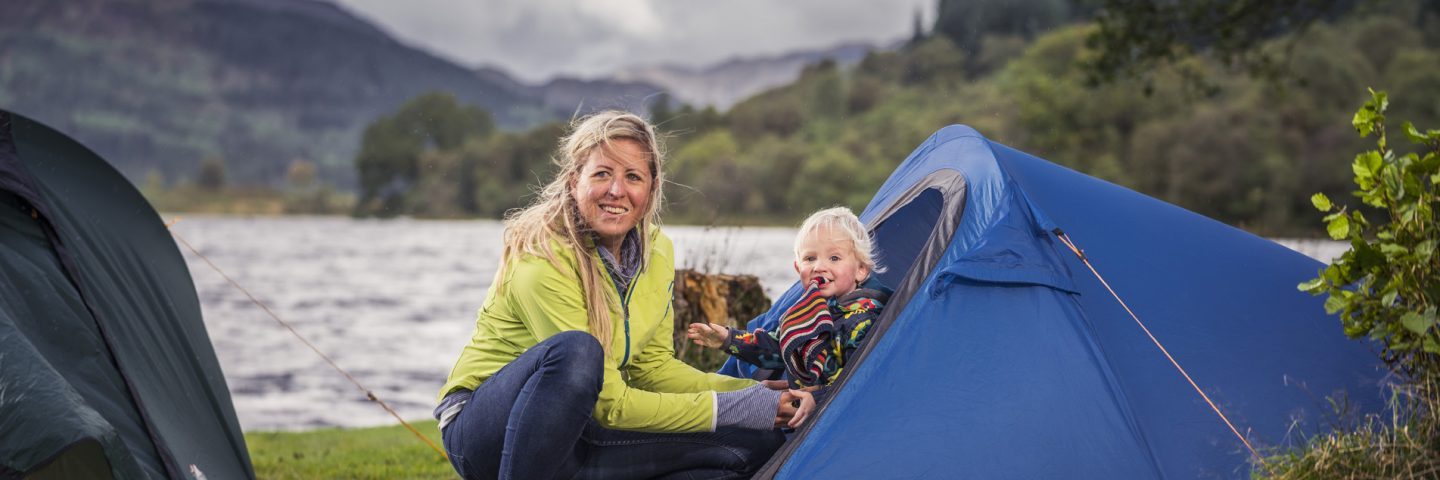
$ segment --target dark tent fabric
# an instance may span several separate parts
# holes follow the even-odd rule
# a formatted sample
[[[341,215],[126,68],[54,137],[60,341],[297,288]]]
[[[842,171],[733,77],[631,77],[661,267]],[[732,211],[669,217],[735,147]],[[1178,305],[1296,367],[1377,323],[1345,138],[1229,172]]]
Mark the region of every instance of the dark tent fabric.
[[[122,175],[92,152],[59,132],[20,116],[0,111],[0,477],[77,478],[253,478],[254,473],[225,381],[202,320],[198,299],[185,262],[157,213]]]
[[[1297,291],[1295,285],[1315,276],[1324,265],[1277,244],[1182,209],[989,141],[969,127],[954,126],[939,130],[897,168],[861,216],[876,238],[881,262],[891,268],[881,278],[898,289],[865,350],[839,379],[837,390],[816,418],[798,432],[756,478],[1233,478],[1249,476],[1251,454],[1072,251],[1058,240],[1057,228],[1075,241],[1103,276],[1249,441],[1259,448],[1293,445],[1298,439],[1291,426],[1324,428],[1331,395],[1343,395],[1363,412],[1381,411],[1386,370],[1370,344],[1346,339],[1335,316],[1325,314],[1322,299]],[[750,323],[769,328],[799,290],[793,286],[771,311]],[[745,377],[754,371],[731,360],[721,371]]]

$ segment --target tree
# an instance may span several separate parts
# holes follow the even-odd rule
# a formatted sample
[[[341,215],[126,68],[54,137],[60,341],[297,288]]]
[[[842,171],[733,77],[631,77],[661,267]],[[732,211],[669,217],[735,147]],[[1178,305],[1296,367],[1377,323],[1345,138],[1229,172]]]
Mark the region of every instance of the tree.
[[[421,157],[428,152],[456,150],[470,137],[487,137],[493,133],[495,126],[489,114],[479,107],[460,105],[452,94],[441,92],[431,92],[412,99],[404,105],[392,116],[383,116],[367,127],[362,138],[361,150],[356,158],[356,167],[359,174],[361,191],[356,213],[362,215],[395,215],[406,213],[404,199],[420,176]]]
[[[963,79],[965,74],[965,63],[968,56],[949,39],[945,37],[936,36],[928,39],[912,48],[905,56],[903,81],[908,84],[931,84],[951,80]]]
[[[317,169],[314,163],[304,159],[294,159],[288,167],[286,177],[288,185],[292,188],[299,189],[307,189],[313,187],[316,183],[316,175]]]
[[[661,92],[656,94],[649,106],[650,110],[650,122],[655,125],[659,126],[669,123],[674,118],[675,114],[671,104],[672,100],[670,96],[667,92]]]
[[[1012,35],[1030,39],[1059,25],[1072,18],[1071,5],[1065,0],[940,0],[933,32],[950,40],[954,45],[973,59],[982,48],[982,43],[987,35]]]
[[[1099,53],[1086,64],[1091,82],[1109,82],[1117,78],[1141,76],[1163,64],[1173,64],[1192,55],[1207,54],[1227,65],[1244,67],[1253,74],[1273,78],[1278,75],[1285,59],[1277,58],[1277,52],[1257,49],[1265,40],[1306,29],[1320,20],[1335,17],[1355,7],[1359,0],[1190,0],[1182,2],[1157,2],[1149,0],[1105,0],[1097,21],[1099,27],[1088,39],[1088,45]],[[1192,71],[1186,79],[1204,84],[1204,76]],[[1291,50],[1292,46],[1277,50],[1282,54]]]
[[[219,191],[223,189],[225,185],[225,165],[222,157],[211,155],[202,160],[197,178],[197,185],[203,189],[213,191]]]
[[[917,7],[914,12],[912,28],[912,35],[909,41],[910,45],[918,44],[926,38],[923,24],[923,12],[921,8]]]

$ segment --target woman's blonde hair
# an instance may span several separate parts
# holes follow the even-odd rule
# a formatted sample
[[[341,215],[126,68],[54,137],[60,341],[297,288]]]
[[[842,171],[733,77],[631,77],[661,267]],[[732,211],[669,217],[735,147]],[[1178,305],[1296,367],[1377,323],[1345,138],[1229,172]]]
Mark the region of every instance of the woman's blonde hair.
[[[551,247],[551,239],[558,239],[562,248],[570,249],[577,261],[590,333],[597,338],[608,355],[613,340],[611,310],[619,305],[619,299],[609,295],[602,263],[597,254],[592,231],[583,218],[573,194],[588,157],[595,148],[608,148],[616,140],[636,141],[650,156],[651,187],[648,203],[638,223],[642,267],[649,262],[649,227],[658,223],[658,211],[662,202],[663,168],[662,148],[652,125],[638,116],[627,112],[610,110],[596,113],[573,121],[570,134],[560,140],[557,155],[552,159],[559,168],[552,180],[538,192],[538,197],[526,208],[511,211],[506,217],[502,269],[528,255],[544,258],[558,269],[564,269]]]
[[[797,259],[805,239],[819,231],[828,231],[843,235],[850,241],[856,257],[870,274],[885,272],[885,267],[877,263],[872,239],[858,218],[848,207],[834,207],[817,211],[809,216],[802,224],[797,233],[794,248]]]

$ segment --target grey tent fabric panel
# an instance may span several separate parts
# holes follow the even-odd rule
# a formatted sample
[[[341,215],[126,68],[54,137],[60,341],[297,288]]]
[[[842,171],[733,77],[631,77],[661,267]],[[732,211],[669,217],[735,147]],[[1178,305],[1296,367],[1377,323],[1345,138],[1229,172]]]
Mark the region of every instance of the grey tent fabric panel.
[[[100,443],[92,439],[85,439],[66,448],[62,454],[39,469],[26,475],[27,480],[43,480],[92,479],[101,480],[109,478],[120,478],[112,475],[110,464]]]
[[[145,478],[163,475],[163,470],[146,469],[136,462],[135,456],[155,458],[154,448],[147,442],[126,445],[121,436],[144,435],[144,427],[98,335],[92,320],[71,283],[66,279],[40,228],[19,210],[17,198],[5,191],[0,193],[0,261],[0,412],[14,412],[0,416],[0,466],[26,474],[65,454],[71,446],[89,439],[114,461],[107,462],[103,470],[117,478]]]
[[[90,313],[143,425],[143,434],[119,432],[127,446],[149,445],[158,456],[159,475],[182,479],[197,469],[212,478],[253,478],[253,470],[222,372],[202,320],[197,297],[183,258],[158,215],[125,178],[92,152],[62,134],[18,116],[10,116],[13,146],[7,147],[0,137],[0,187],[21,195],[34,206],[54,253]],[[91,405],[108,417],[116,413]]]
[[[933,190],[938,192],[942,199],[937,218],[923,247],[910,264],[902,281],[896,284],[895,293],[887,311],[898,313],[915,290],[930,274],[935,264],[946,249],[959,223],[965,201],[966,182],[959,171],[943,169],[927,175],[924,180],[915,184],[901,195],[898,200],[880,211],[866,226],[869,231],[874,232],[887,220],[927,191]],[[881,324],[889,323],[882,319]]]

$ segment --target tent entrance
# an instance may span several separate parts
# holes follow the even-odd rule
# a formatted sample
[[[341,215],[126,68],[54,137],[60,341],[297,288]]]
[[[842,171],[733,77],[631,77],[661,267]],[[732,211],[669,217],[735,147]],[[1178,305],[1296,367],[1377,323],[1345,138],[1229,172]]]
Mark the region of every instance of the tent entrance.
[[[949,244],[962,217],[966,198],[966,182],[960,171],[941,169],[926,176],[899,195],[889,205],[868,207],[864,221],[874,240],[878,262],[887,269],[878,277],[895,291],[880,318],[868,334],[868,338],[854,358],[850,367],[845,369],[832,385],[837,395],[857,365],[863,362],[871,347],[876,344],[916,292],[930,275]],[[824,405],[817,411],[753,478],[760,479],[773,478],[785,461],[798,445],[802,444],[811,427],[826,410]]]

